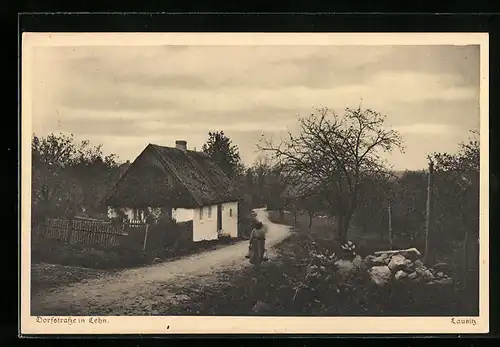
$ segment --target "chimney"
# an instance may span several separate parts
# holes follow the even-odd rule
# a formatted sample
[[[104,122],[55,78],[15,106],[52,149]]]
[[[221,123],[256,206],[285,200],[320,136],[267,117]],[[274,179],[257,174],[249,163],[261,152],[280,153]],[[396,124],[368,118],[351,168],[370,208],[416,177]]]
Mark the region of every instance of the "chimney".
[[[177,149],[179,149],[185,151],[187,150],[187,142],[183,140],[177,140],[175,143]]]

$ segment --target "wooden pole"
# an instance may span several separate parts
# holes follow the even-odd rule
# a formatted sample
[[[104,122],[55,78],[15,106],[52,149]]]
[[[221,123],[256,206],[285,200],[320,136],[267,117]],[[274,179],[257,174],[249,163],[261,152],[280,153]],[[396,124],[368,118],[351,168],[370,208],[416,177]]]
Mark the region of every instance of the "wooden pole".
[[[146,247],[147,243],[148,232],[149,224],[146,224],[145,235],[143,246],[143,250],[146,251]]]
[[[392,218],[391,207],[389,204],[388,209],[388,215],[389,233],[389,240],[390,248],[392,251],[393,247],[393,241],[392,224]]]
[[[430,255],[431,251],[430,249],[432,246],[428,239],[432,237],[432,230],[431,232],[432,222],[432,196],[433,176],[434,168],[432,160],[429,160],[429,172],[428,176],[427,197],[427,206],[426,219],[425,242],[425,250],[424,263],[428,263],[430,260]]]

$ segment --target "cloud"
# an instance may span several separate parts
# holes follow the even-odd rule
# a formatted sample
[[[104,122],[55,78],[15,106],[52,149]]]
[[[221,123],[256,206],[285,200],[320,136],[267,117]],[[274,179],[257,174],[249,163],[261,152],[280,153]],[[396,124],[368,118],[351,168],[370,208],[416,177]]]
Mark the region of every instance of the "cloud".
[[[451,135],[455,135],[461,129],[455,125],[445,124],[421,123],[414,123],[416,124],[403,125],[392,127],[404,135],[412,134],[427,135],[438,135],[442,136]]]
[[[107,111],[107,110],[116,111],[142,111],[163,110],[178,106],[175,102],[166,98],[156,97],[146,94],[135,94],[130,91],[111,89],[98,89],[78,92],[73,89],[71,92],[63,93],[60,104],[61,106],[74,109],[85,109]]]
[[[417,73],[409,71],[385,71],[375,74],[367,83],[366,88],[377,98],[385,98],[388,102],[391,99],[398,102],[415,103],[424,102],[430,100],[455,101],[471,99],[472,100],[479,97],[479,93],[478,89],[471,86],[468,87],[458,86],[460,78],[454,75],[441,73],[439,74],[421,73]]]
[[[296,115],[308,115],[314,107],[327,106],[341,113],[345,107],[356,107],[360,104],[386,114],[388,125],[396,127],[409,141],[409,153],[419,152],[418,141],[430,141],[438,137],[449,142],[479,123],[479,50],[475,47],[439,47],[316,46],[191,47],[180,46],[128,47],[37,47],[33,94],[34,132],[67,131],[105,143],[105,147],[130,158],[147,143],[169,144],[179,137],[187,139],[193,146],[201,147],[209,130],[225,130],[241,148],[243,158],[255,158],[253,149],[263,133],[274,137],[296,128]],[[121,141],[125,144],[122,150],[118,145]]]

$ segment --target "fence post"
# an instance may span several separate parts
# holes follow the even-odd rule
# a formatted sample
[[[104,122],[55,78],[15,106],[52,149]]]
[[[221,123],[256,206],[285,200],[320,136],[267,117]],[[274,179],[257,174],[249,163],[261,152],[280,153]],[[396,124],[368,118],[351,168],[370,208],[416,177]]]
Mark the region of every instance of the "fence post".
[[[425,248],[424,263],[428,263],[430,261],[431,255],[432,242],[429,242],[429,239],[432,238],[432,233],[431,229],[432,225],[432,199],[433,183],[433,179],[434,165],[432,160],[429,160],[429,169],[427,191],[427,204],[426,219],[425,242]]]
[[[393,247],[393,241],[392,224],[392,218],[391,207],[389,204],[388,209],[388,216],[389,234],[389,238],[390,248],[392,251]]]
[[[146,224],[145,234],[143,246],[143,250],[146,251],[146,247],[147,243],[148,232],[149,224]]]

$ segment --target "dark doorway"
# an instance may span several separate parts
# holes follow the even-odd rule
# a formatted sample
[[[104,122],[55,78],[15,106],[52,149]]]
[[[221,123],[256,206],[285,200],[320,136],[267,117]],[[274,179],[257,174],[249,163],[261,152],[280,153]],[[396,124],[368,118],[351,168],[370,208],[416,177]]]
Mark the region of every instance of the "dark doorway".
[[[222,230],[222,205],[217,205],[217,230],[219,234]]]

